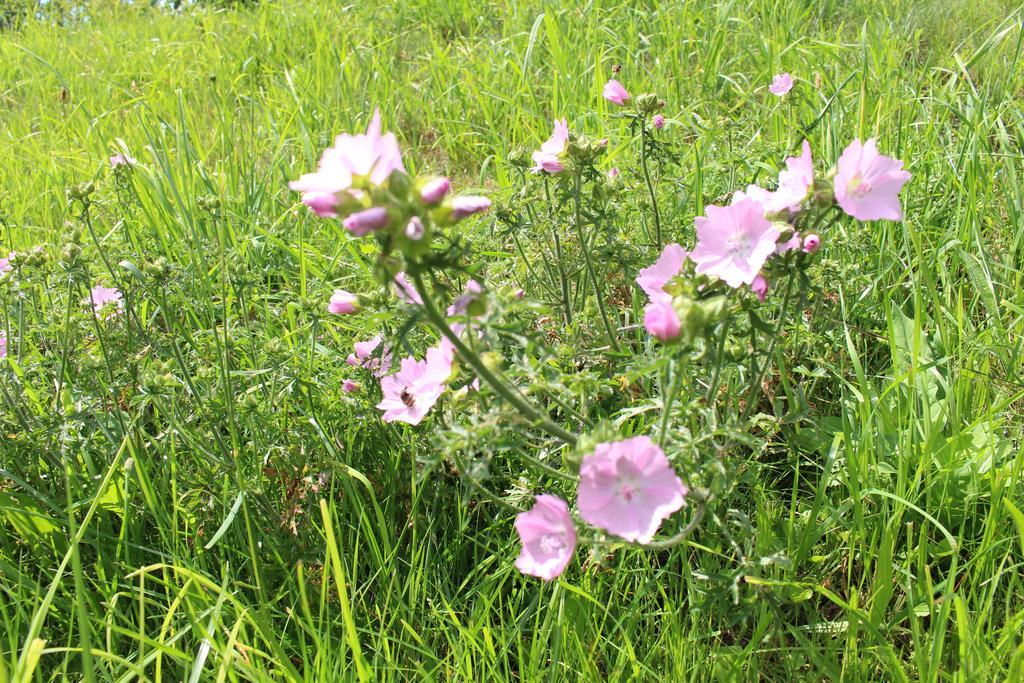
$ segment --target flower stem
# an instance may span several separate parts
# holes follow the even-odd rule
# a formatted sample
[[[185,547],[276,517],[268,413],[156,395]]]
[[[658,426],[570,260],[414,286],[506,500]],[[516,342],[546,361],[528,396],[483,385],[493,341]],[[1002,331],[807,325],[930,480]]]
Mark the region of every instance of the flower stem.
[[[560,239],[554,218],[548,181],[545,177],[544,182],[545,195],[548,205],[548,217],[555,247],[556,262],[560,279],[563,307],[563,312],[567,325],[572,325],[572,307],[570,297],[568,279],[565,271]]]
[[[611,324],[602,295],[601,287],[594,268],[589,248],[586,241],[581,220],[581,202],[580,195],[581,191],[582,175],[581,171],[577,171],[575,175],[574,192],[574,224],[583,254],[589,277],[593,285],[598,308],[606,331],[609,342],[615,352],[620,351],[614,328]]]
[[[662,234],[660,216],[655,190],[651,179],[647,161],[647,141],[649,133],[647,129],[645,117],[641,117],[640,122],[641,148],[641,167],[650,197],[653,216],[655,227],[655,245],[658,250],[662,247]]]
[[[451,329],[439,312],[426,288],[421,274],[418,269],[409,268],[409,272],[418,291],[423,299],[423,309],[427,317],[440,333],[449,339],[459,354],[492,389],[510,403],[526,418],[551,435],[570,445],[575,445],[578,436],[559,426],[541,412],[513,386],[501,380],[480,358],[476,353],[469,349]]]
[[[769,341],[769,346],[763,362],[755,373],[753,384],[749,386],[740,420],[742,422],[748,418],[756,397],[760,394],[760,386],[769,365],[783,325],[785,321],[791,299],[795,274],[790,274],[788,278],[778,321]]]

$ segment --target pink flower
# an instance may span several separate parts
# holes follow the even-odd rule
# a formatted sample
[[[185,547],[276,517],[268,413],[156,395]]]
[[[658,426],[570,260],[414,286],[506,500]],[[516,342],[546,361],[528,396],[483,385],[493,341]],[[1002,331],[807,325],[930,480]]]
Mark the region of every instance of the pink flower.
[[[354,355],[350,354],[346,361],[351,366],[361,366],[371,371],[373,375],[379,378],[386,374],[390,368],[392,357],[389,347],[385,344],[379,356],[374,356],[374,352],[383,341],[383,336],[378,334],[369,340],[354,343]]]
[[[422,188],[420,192],[420,198],[425,204],[432,205],[436,204],[442,201],[449,191],[451,184],[449,179],[445,177],[440,177],[427,182]]]
[[[756,295],[760,302],[764,303],[769,288],[769,284],[766,278],[762,275],[758,274],[750,285],[751,291]]]
[[[793,81],[792,76],[788,73],[782,73],[774,76],[772,84],[768,88],[771,93],[779,97],[783,96],[791,90],[793,86]]]
[[[5,330],[0,330],[0,359],[6,357],[8,352],[8,341]]]
[[[803,249],[805,252],[810,254],[816,252],[820,247],[820,239],[818,235],[813,233],[806,236],[803,241]]]
[[[659,299],[651,302],[644,308],[644,325],[649,334],[664,342],[671,340],[679,336],[681,328],[681,323],[675,310],[670,300]]]
[[[767,259],[775,250],[781,230],[764,218],[762,206],[752,199],[747,198],[726,207],[706,206],[706,215],[695,219],[697,245],[689,257],[697,264],[696,271],[719,277],[734,289],[742,284],[751,284]]]
[[[808,141],[804,140],[802,146],[802,154],[798,157],[789,157],[786,161],[787,169],[780,172],[778,187],[774,194],[772,204],[780,210],[787,209],[794,212],[799,211],[800,205],[807,197],[813,188],[814,182],[814,174],[810,146]]]
[[[555,120],[554,130],[549,139],[542,144],[540,150],[533,153],[532,157],[535,165],[531,170],[535,172],[559,173],[565,170],[560,158],[566,151],[569,135],[566,119]]]
[[[525,290],[521,288],[519,289],[518,289],[513,293],[513,297],[518,300],[524,299],[525,295]]]
[[[94,312],[98,314],[105,308],[111,305],[119,312],[123,309],[124,304],[122,294],[117,288],[109,288],[98,285],[91,289],[90,296]]]
[[[653,265],[641,270],[636,280],[637,284],[646,292],[652,302],[662,300],[670,301],[672,297],[664,291],[665,285],[680,273],[683,265],[688,256],[687,252],[678,244],[672,243],[665,246],[660,256]]]
[[[575,550],[577,538],[575,528],[566,503],[562,498],[548,494],[541,494],[536,497],[535,504],[529,511],[520,513],[516,516],[515,527],[522,544],[522,550],[516,561],[516,566],[522,573],[550,581],[562,573],[571,559]]]
[[[835,198],[842,209],[857,220],[866,221],[883,219],[901,220],[902,213],[898,195],[903,186],[912,176],[904,169],[901,161],[879,154],[875,139],[869,139],[862,145],[859,139],[855,139],[844,151],[838,161],[834,185]]]
[[[485,197],[479,196],[461,196],[452,199],[452,211],[451,218],[456,221],[460,220],[471,215],[489,210],[492,204],[491,200]]]
[[[4,274],[13,270],[13,266],[9,262],[14,259],[17,253],[12,250],[6,258],[0,258],[0,277]]]
[[[407,278],[404,271],[397,274],[394,279],[396,286],[396,292],[400,300],[409,304],[423,305],[423,301],[422,297],[411,282]]]
[[[611,79],[605,84],[602,95],[605,99],[617,105],[622,106],[626,105],[631,101],[631,97],[627,90],[616,79]]]
[[[383,411],[382,419],[386,422],[399,421],[414,425],[419,424],[445,390],[445,385],[431,379],[434,375],[426,360],[418,361],[411,356],[402,359],[400,369],[397,373],[385,377],[380,381],[384,399],[375,407]]]
[[[606,177],[610,180],[614,180],[618,176],[620,172],[617,167],[612,167],[608,172]]]
[[[460,315],[465,312],[469,305],[475,301],[483,291],[483,288],[476,280],[470,279],[467,283],[463,294],[456,298],[452,305],[448,307],[446,312],[447,316],[453,316]]]
[[[383,207],[373,207],[353,213],[343,220],[343,226],[357,237],[361,237],[388,224],[389,218],[387,210]]]
[[[665,117],[660,114],[656,114],[652,119],[653,127],[659,130],[663,128],[665,124]]]
[[[426,369],[423,376],[423,382],[434,383],[442,385],[447,385],[453,374],[455,350],[454,346],[448,338],[442,336],[438,344],[428,349],[425,356]]]
[[[328,306],[328,312],[341,315],[355,313],[359,307],[357,296],[347,291],[338,289],[334,291]]]
[[[342,384],[342,390],[346,393],[352,393],[357,391],[360,389],[360,385],[356,382],[349,379],[345,379]]]
[[[110,166],[115,169],[121,166],[133,166],[137,164],[136,160],[130,156],[123,154],[110,155],[109,160]]]
[[[662,450],[649,437],[640,436],[616,442],[598,444],[593,454],[585,456],[581,464],[578,491],[578,506],[581,516],[587,523],[630,541],[649,543],[663,520],[684,506],[688,490],[672,469]]]
[[[775,251],[776,254],[783,254],[794,249],[800,248],[802,243],[801,237],[798,233],[794,232],[792,237],[788,240],[777,244]]]
[[[359,359],[353,354],[349,354],[346,358],[346,363],[353,367],[357,367],[361,365]]]
[[[379,185],[386,181],[394,171],[404,171],[400,150],[393,133],[381,135],[380,112],[376,110],[365,134],[343,134],[336,137],[334,145],[325,150],[315,173],[306,174],[289,185],[292,190],[301,192],[303,201],[320,217],[335,217],[337,208],[347,195],[357,199],[363,194],[352,187],[355,177],[367,177],[372,184]]]

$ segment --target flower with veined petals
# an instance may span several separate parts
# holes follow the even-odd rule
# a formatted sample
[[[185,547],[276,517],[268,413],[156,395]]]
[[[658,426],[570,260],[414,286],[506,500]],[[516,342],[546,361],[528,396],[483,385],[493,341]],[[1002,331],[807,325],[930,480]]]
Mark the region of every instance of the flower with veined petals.
[[[856,138],[843,152],[837,163],[837,171],[834,181],[834,192],[837,203],[848,214],[858,220],[865,221],[884,219],[899,220],[903,217],[898,194],[912,175],[904,169],[902,161],[881,155],[874,139],[869,139],[863,144]]]
[[[562,573],[571,559],[575,550],[577,539],[575,528],[566,502],[557,496],[546,494],[541,494],[536,497],[534,505],[529,511],[519,513],[516,518],[515,527],[522,544],[522,550],[516,561],[516,566],[522,573],[550,581]]]
[[[731,287],[735,288],[743,284],[750,285],[758,274],[768,257],[775,251],[780,229],[765,219],[761,205],[749,198],[725,207],[710,205],[706,207],[706,215],[695,219],[697,244],[689,257],[697,264],[696,272],[720,277]]]
[[[330,313],[342,315],[354,313],[359,309],[358,297],[350,292],[338,289],[334,291],[332,296],[329,302],[328,309]]]
[[[380,113],[378,108],[374,114],[365,134],[343,134],[336,137],[334,145],[325,150],[314,173],[305,174],[288,185],[291,189],[302,193],[302,201],[321,217],[336,217],[338,207],[347,195],[356,199],[362,196],[362,192],[352,187],[355,177],[367,177],[372,184],[379,185],[386,181],[394,171],[404,171],[400,150],[393,132],[381,135]]]
[[[490,198],[479,196],[462,196],[451,199],[452,208],[451,219],[457,221],[474,214],[488,211],[492,204]]]
[[[553,174],[562,172],[564,168],[561,158],[565,153],[567,149],[569,134],[566,118],[564,118],[560,120],[555,120],[553,133],[541,146],[540,150],[534,152],[532,156],[535,166],[531,169],[534,173],[542,171]]]
[[[771,93],[779,97],[781,97],[788,93],[793,87],[793,81],[792,76],[788,73],[781,73],[774,76],[772,84],[768,88]]]
[[[766,278],[759,273],[754,279],[750,286],[751,291],[756,295],[760,302],[764,303],[769,288],[769,284]]]
[[[120,312],[124,305],[122,293],[116,288],[110,288],[98,285],[90,291],[90,297],[94,311],[97,315],[105,308],[112,306],[115,312]]]
[[[818,235],[813,233],[806,236],[803,241],[803,250],[809,254],[816,252],[820,247],[820,239]]]
[[[644,325],[649,334],[664,342],[671,340],[679,336],[681,329],[681,322],[672,304],[670,299],[659,299],[651,302],[644,308]]]
[[[665,246],[660,256],[654,264],[641,270],[636,280],[637,284],[647,293],[651,301],[669,300],[673,297],[664,291],[665,285],[680,273],[683,265],[688,256],[687,252],[678,244],[672,243]]]
[[[423,305],[423,301],[422,297],[415,287],[408,279],[403,271],[398,273],[394,279],[396,286],[396,291],[399,299],[406,303],[410,304]]]
[[[417,360],[411,356],[401,359],[400,371],[381,379],[381,389],[384,397],[376,407],[383,411],[382,419],[386,422],[400,421],[413,425],[419,424],[445,390],[445,385],[436,381],[435,367],[430,366],[426,360]]]
[[[632,98],[624,86],[615,79],[611,79],[605,84],[602,95],[608,101],[620,106],[624,106],[630,102]]]
[[[684,506],[688,489],[674,472],[663,451],[648,436],[639,436],[621,441],[597,444],[594,452],[584,457],[581,465],[577,501],[581,517],[589,524],[632,542],[649,543],[663,520]]]

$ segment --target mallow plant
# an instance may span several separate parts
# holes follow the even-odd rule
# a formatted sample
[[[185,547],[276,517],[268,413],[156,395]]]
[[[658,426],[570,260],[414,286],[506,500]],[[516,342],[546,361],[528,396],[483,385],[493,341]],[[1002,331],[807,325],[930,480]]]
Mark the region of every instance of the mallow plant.
[[[573,131],[568,114],[553,121],[551,136],[536,149],[511,155],[521,185],[493,212],[495,225],[510,241],[528,279],[520,288],[498,269],[479,263],[461,222],[492,209],[489,198],[458,193],[446,177],[409,175],[394,133],[384,133],[378,111],[363,134],[340,134],[314,170],[290,184],[310,209],[341,234],[377,242],[376,277],[392,304],[377,292],[335,291],[325,308],[335,315],[358,315],[369,306],[395,306],[409,323],[356,343],[346,359],[352,370],[342,389],[386,422],[404,423],[433,437],[437,450],[482,496],[511,507],[522,549],[514,565],[525,574],[552,581],[568,568],[583,545],[597,563],[618,547],[663,548],[684,542],[696,529],[730,534],[728,516],[716,507],[735,486],[734,455],[753,445],[764,420],[783,417],[764,413],[763,388],[786,325],[801,311],[809,285],[808,271],[839,221],[901,220],[900,191],[911,176],[899,161],[880,154],[875,139],[850,141],[830,170],[817,161],[812,140],[803,140],[797,155],[787,158],[772,187],[737,187],[728,202],[709,206],[693,221],[693,243],[681,244],[665,236],[683,234],[682,226],[666,225],[658,205],[656,165],[674,162],[661,98],[650,93],[632,96],[624,84],[612,79],[601,93],[625,120],[635,154],[629,171],[605,163],[610,140]],[[615,250],[614,222],[643,237],[648,260],[625,292],[611,280],[608,254]],[[490,460],[472,455],[483,452],[499,458],[512,480],[492,476]]]

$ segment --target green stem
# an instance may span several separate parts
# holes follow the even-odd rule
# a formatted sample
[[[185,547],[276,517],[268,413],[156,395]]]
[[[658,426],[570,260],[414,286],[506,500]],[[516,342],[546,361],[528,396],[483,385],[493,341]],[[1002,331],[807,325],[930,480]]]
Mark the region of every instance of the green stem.
[[[551,435],[570,445],[575,445],[578,437],[556,424],[528,401],[516,388],[504,382],[486,366],[477,354],[468,348],[450,328],[445,319],[439,313],[425,285],[421,274],[418,269],[409,268],[409,272],[423,300],[423,309],[430,321],[440,333],[449,339],[459,354],[488,385],[501,396],[515,407],[526,418]]]
[[[545,177],[544,184],[545,194],[548,205],[548,217],[555,247],[556,262],[559,274],[563,304],[563,311],[567,326],[572,324],[572,309],[568,281],[565,271],[561,248],[561,244],[554,218],[549,186],[547,179]]]
[[[641,167],[650,198],[655,227],[655,245],[658,250],[662,247],[662,234],[660,216],[655,190],[650,175],[647,160],[647,153],[646,151],[648,134],[646,124],[646,119],[642,117],[640,121],[641,147]]]
[[[620,348],[616,338],[615,330],[609,319],[603,298],[599,280],[598,280],[584,233],[581,221],[581,201],[580,197],[582,178],[582,173],[578,170],[575,175],[574,194],[574,224],[589,276],[594,288],[597,303],[604,327],[613,350],[619,352]]]
[[[755,373],[754,380],[748,389],[745,403],[740,419],[741,423],[748,418],[756,397],[760,394],[760,386],[771,360],[778,339],[785,321],[791,299],[795,274],[791,274],[788,278],[778,321],[770,339],[768,349],[763,362]]]

